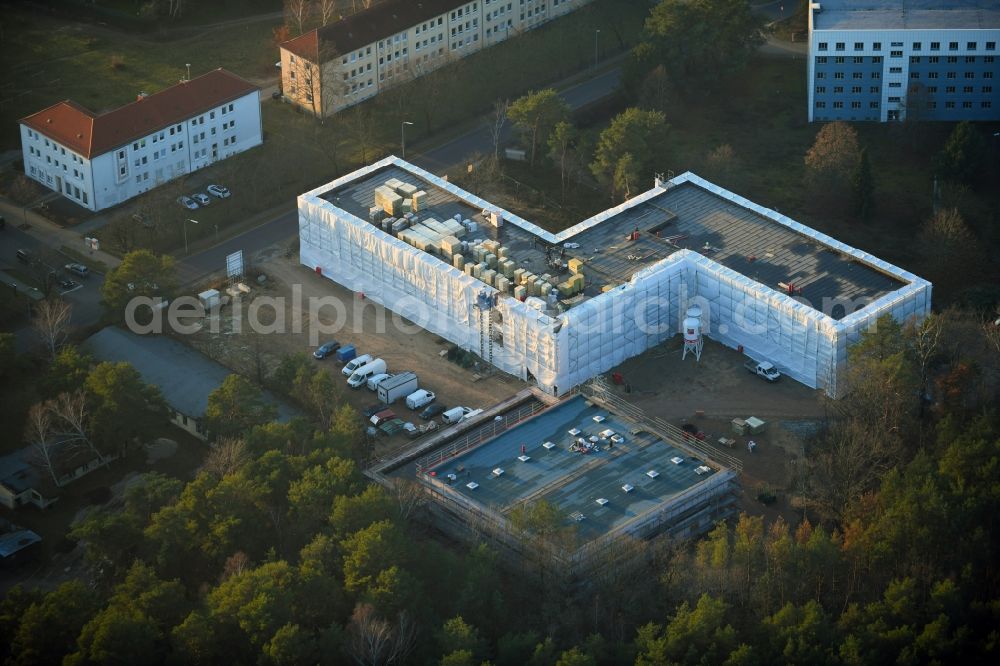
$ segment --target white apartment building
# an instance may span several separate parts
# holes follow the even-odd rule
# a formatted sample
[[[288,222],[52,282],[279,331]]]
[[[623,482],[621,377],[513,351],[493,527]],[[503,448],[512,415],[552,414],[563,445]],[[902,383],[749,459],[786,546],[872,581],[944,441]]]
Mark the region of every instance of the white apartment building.
[[[136,101],[108,112],[97,114],[68,99],[19,120],[25,175],[94,212],[111,207],[169,181],[261,144],[262,140],[259,87],[221,68],[188,81],[184,81],[152,95],[141,94]]]
[[[1000,118],[1000,52],[996,49],[1000,38],[1000,0],[823,0],[809,4],[808,116],[810,121],[879,121],[924,120],[947,121],[988,121]]]
[[[457,58],[464,57],[577,9],[591,0],[420,0],[389,0],[367,10],[304,34],[280,45],[282,92],[289,100],[316,115],[329,115],[377,95],[381,91],[419,77]]]

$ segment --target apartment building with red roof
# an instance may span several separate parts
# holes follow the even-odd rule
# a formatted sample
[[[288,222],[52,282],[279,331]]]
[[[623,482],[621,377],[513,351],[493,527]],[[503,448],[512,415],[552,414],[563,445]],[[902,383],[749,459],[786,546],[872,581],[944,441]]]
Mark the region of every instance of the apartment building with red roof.
[[[141,94],[133,102],[103,113],[96,113],[70,100],[62,101],[19,120],[25,174],[87,209],[97,211],[111,207],[160,185],[261,144],[263,139],[260,109],[259,87],[221,68],[149,95]]]
[[[315,115],[327,116],[372,97],[383,91],[422,76],[458,58],[464,57],[541,25],[587,4],[591,0],[387,0],[368,9],[305,33],[280,45],[280,62],[283,94],[288,100]]]

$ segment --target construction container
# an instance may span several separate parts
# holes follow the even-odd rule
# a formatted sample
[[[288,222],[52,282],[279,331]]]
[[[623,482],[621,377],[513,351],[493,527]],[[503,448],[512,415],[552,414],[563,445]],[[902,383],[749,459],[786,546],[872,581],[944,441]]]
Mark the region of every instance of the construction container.
[[[483,271],[480,277],[481,280],[488,285],[493,286],[495,282],[496,274],[496,270],[488,269]]]
[[[527,292],[526,287],[522,286],[516,286],[514,289],[514,297],[523,302],[527,297]]]
[[[463,255],[459,253],[452,254],[452,266],[459,269],[463,269],[465,265],[465,259]]]
[[[571,258],[567,263],[569,269],[572,273],[576,274],[581,273],[584,264],[583,260],[576,258]]]
[[[412,209],[415,211],[421,211],[426,208],[427,194],[423,189],[418,191],[414,192],[411,198]]]
[[[750,434],[759,434],[763,432],[766,424],[764,421],[752,416],[745,420],[746,426]]]
[[[510,282],[508,278],[502,275],[498,275],[495,279],[494,285],[497,290],[503,293],[509,293],[510,289]]]

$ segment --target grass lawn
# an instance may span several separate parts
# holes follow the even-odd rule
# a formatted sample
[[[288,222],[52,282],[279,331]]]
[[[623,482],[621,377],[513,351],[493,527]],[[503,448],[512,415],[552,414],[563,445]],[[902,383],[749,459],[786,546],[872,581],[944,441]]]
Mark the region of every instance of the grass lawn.
[[[1,51],[5,65],[4,81],[0,86],[0,149],[19,148],[18,119],[64,99],[71,99],[95,111],[103,111],[132,101],[141,90],[152,93],[174,84],[186,75],[185,63],[191,63],[192,77],[221,66],[250,79],[273,76],[276,50],[271,41],[271,30],[278,22],[267,21],[219,29],[206,29],[193,36],[161,43],[152,38],[79,23],[66,23],[24,8],[6,7]]]

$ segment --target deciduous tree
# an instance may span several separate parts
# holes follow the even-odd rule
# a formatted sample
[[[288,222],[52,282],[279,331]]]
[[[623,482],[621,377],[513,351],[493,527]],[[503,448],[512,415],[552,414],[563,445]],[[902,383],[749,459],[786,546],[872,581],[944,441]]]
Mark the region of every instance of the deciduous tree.
[[[72,310],[72,305],[58,298],[48,298],[36,304],[32,321],[32,326],[39,336],[45,347],[50,360],[55,360],[59,350],[68,337]]]

